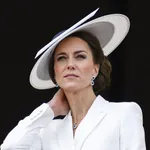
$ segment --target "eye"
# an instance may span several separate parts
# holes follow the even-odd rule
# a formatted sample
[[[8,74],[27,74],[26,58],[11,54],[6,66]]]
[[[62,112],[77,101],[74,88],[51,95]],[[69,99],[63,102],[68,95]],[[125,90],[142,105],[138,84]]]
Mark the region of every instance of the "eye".
[[[76,58],[79,59],[86,59],[86,56],[84,55],[77,55]]]
[[[57,61],[64,60],[67,58],[64,56],[59,56],[57,59]]]

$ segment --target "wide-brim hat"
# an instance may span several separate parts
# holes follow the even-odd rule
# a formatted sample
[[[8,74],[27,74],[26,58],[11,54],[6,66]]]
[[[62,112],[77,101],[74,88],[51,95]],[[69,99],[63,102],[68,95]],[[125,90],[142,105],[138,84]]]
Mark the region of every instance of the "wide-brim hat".
[[[130,24],[129,18],[126,16],[122,14],[111,14],[99,17],[95,19],[88,21],[87,20],[93,16],[98,10],[97,8],[96,10],[91,13],[78,22],[67,30],[66,30],[60,34],[41,49],[36,54],[35,58],[39,57],[39,58],[36,62],[31,71],[29,80],[31,85],[35,88],[38,89],[48,89],[56,87],[56,86],[52,81],[49,74],[49,66],[50,54],[55,48],[58,43],[66,37],[71,34],[78,31],[87,31],[96,36],[100,43],[105,56],[107,56],[113,51],[117,48],[117,47],[123,40],[127,34],[129,30]]]

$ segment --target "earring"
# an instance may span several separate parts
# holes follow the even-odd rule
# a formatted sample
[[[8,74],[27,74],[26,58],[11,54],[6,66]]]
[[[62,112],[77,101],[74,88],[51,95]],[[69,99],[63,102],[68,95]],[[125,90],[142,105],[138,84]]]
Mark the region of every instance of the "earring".
[[[57,83],[56,82],[56,87],[59,87]]]
[[[56,81],[56,78],[54,76],[55,80],[56,84],[55,83],[56,87],[59,87]]]
[[[93,86],[94,85],[94,81],[96,77],[94,75],[91,80],[91,85]]]

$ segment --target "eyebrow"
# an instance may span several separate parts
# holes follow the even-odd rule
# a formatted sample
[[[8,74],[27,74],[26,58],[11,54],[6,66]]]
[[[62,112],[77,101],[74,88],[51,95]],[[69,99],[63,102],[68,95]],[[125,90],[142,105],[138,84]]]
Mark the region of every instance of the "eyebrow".
[[[88,53],[86,51],[82,50],[77,50],[79,51],[75,51],[74,54],[83,53],[81,52]],[[66,55],[66,53],[65,52],[61,52],[56,55],[57,56],[62,55]]]

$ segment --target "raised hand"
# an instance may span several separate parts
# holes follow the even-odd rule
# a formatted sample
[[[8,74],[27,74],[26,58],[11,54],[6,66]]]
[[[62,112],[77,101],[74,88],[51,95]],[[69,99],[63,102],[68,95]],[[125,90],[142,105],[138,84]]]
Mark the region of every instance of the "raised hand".
[[[55,94],[52,99],[48,102],[49,105],[52,109],[54,113],[55,117],[61,115],[65,115],[69,112],[70,108],[68,102],[64,93],[62,89],[59,89]]]

